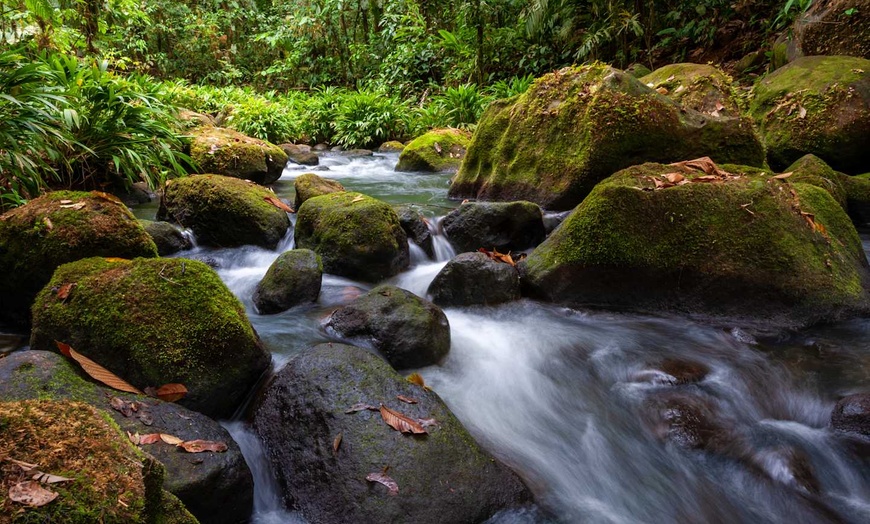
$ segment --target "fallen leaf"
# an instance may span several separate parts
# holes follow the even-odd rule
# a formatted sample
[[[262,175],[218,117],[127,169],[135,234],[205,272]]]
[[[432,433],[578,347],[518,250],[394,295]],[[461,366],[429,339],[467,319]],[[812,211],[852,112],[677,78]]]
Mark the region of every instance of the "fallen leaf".
[[[202,440],[193,440],[179,443],[177,446],[190,453],[211,452],[225,452],[228,448],[226,444],[222,442],[218,442]]]
[[[183,440],[173,435],[168,434],[160,433],[159,438],[164,442],[171,445],[179,445],[183,443]]]
[[[676,184],[684,180],[685,180],[685,178],[682,174],[676,173],[667,173],[669,174],[661,175],[665,178],[672,184]]]
[[[162,440],[161,438],[161,434],[157,433],[150,434],[142,435],[139,437],[139,444],[147,445],[148,444],[153,444],[158,442]]]
[[[715,118],[719,118],[720,116],[719,112],[714,110],[714,111],[709,114]]]
[[[294,209],[282,201],[278,198],[273,196],[267,196],[263,197],[265,201],[280,209],[281,209],[288,213],[294,213]]]
[[[435,142],[434,145],[434,147],[437,153],[440,154],[442,153],[442,149],[441,145],[437,142]]]
[[[141,436],[137,433],[132,433],[128,431],[127,434],[130,441],[135,445],[139,445],[141,442]]]
[[[355,413],[364,410],[379,411],[379,408],[365,403],[360,402],[360,403],[355,404],[349,408],[344,412],[347,414]]]
[[[428,433],[425,428],[420,425],[417,421],[403,414],[393,410],[381,404],[380,409],[380,413],[384,421],[392,428],[403,433],[422,434]]]
[[[807,115],[807,111],[805,107],[801,106],[800,105],[798,115],[800,119],[804,119]]]
[[[138,412],[137,417],[142,424],[149,426],[153,424],[153,417],[149,410],[145,409],[142,409]]]
[[[133,415],[133,410],[131,404],[117,397],[112,397],[110,400],[110,406],[115,410],[121,413],[125,417],[129,417]]]
[[[104,260],[105,261],[110,263],[127,262],[130,260],[128,259],[117,257],[105,257]]]
[[[722,101],[717,101],[716,104],[715,109],[716,107],[716,111],[721,111],[726,108],[725,107],[721,102]]]
[[[43,222],[45,226],[49,231],[53,230],[53,224],[49,217],[43,217]]]
[[[385,474],[380,472],[368,474],[365,479],[370,482],[376,482],[381,484],[388,488],[389,495],[394,496],[398,494],[398,484],[390,477]]]
[[[686,89],[685,86],[681,85],[675,89],[674,94],[678,94]]]
[[[58,495],[58,493],[45,489],[36,481],[27,481],[15,484],[9,488],[8,496],[11,501],[34,507],[41,507],[53,501]]]
[[[61,285],[58,289],[57,294],[57,298],[64,302],[68,298],[71,291],[74,286],[78,285],[75,283],[68,283]]]
[[[418,402],[416,399],[402,395],[397,395],[397,399],[403,402],[410,404],[417,404]]]
[[[95,196],[99,198],[110,202],[119,205],[124,206],[123,202],[117,197],[108,193],[100,191],[92,191],[91,193]]]
[[[664,87],[659,87],[655,90],[660,94],[663,95],[667,95],[668,93],[668,89]]]
[[[333,452],[337,454],[339,450],[342,440],[342,433],[340,433],[334,438],[333,443]]]
[[[62,205],[67,205],[73,203],[73,200],[63,199],[65,200],[61,200],[58,202]]]
[[[3,460],[5,460],[14,464],[18,466],[25,472],[29,472],[35,470],[39,465],[28,463],[7,457]]]
[[[697,182],[709,182],[716,181],[720,180],[720,178],[714,175],[703,175],[705,176],[696,177],[690,180],[690,181],[694,183]]]
[[[491,251],[487,250],[484,248],[479,248],[478,251],[487,255],[491,259],[500,262],[515,266],[516,264],[512,257],[510,253],[504,254],[498,252],[495,248]]]
[[[407,377],[407,380],[412,383],[425,388],[427,387],[422,376],[419,373],[415,372]]]
[[[54,475],[38,471],[32,478],[34,480],[44,484],[54,484],[56,483],[72,481],[73,479],[56,475]]]
[[[675,75],[670,75],[666,80],[666,82],[670,82],[674,80],[675,79]]]
[[[429,418],[425,419],[417,419],[417,421],[421,426],[425,428],[439,425],[439,423],[433,418]]]
[[[788,177],[792,176],[793,172],[785,172],[787,173],[783,173],[772,176],[772,179],[779,179],[779,180],[788,178]]]
[[[352,198],[351,203],[355,203],[364,200],[364,196],[362,195],[357,195],[353,200]]]
[[[175,402],[183,398],[189,392],[183,384],[171,383],[159,387],[156,391],[154,396],[166,402]]]
[[[60,208],[65,209],[81,210],[82,209],[86,206],[86,202],[77,202],[79,203],[69,204],[64,204],[60,205]]]
[[[68,345],[59,341],[55,341],[57,346],[62,354],[76,361],[89,376],[102,383],[114,389],[131,393],[143,395],[144,393],[117,376],[113,373],[87,357],[77,352]]]

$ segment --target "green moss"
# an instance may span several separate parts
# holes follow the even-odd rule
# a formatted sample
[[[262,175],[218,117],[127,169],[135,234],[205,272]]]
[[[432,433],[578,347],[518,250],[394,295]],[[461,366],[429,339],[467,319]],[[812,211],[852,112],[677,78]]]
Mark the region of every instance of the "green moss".
[[[294,180],[295,200],[295,205],[297,209],[308,199],[313,197],[346,190],[340,182],[324,178],[312,173],[306,173],[301,175]]]
[[[645,84],[655,89],[664,88],[668,97],[685,107],[707,114],[715,112],[724,115],[734,116],[740,114],[739,98],[733,84],[732,79],[715,66],[705,64],[679,63],[662,67],[639,79]]]
[[[277,179],[287,161],[287,155],[280,147],[265,141],[250,137],[229,129],[209,126],[204,126],[192,131],[193,137],[190,148],[190,155],[199,168],[199,173],[211,173],[240,178],[247,178],[259,183],[270,183]]]
[[[470,136],[468,132],[457,129],[448,128],[432,130],[411,141],[401,152],[396,169],[398,171],[418,171],[437,172],[454,171],[458,169],[470,142]]]

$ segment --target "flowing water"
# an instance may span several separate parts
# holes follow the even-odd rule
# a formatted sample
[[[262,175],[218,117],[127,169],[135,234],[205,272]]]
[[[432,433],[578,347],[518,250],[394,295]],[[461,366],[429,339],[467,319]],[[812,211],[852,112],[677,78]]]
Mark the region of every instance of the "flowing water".
[[[870,522],[870,464],[866,447],[860,457],[846,440],[826,428],[837,397],[870,389],[870,320],[859,320],[761,344],[739,330],[720,330],[677,318],[580,311],[525,300],[501,306],[446,309],[452,336],[451,352],[441,365],[418,370],[485,447],[516,470],[535,492],[540,508],[502,514],[492,520],[505,523],[545,521],[603,523],[716,522]],[[300,348],[329,339],[319,324],[331,310],[370,289],[371,285],[325,274],[319,303],[272,316],[258,316],[251,302],[253,288],[279,253],[294,246],[291,233],[275,252],[254,248],[218,250],[199,248],[180,256],[209,258],[232,291],[244,302],[252,321],[280,369]],[[445,200],[449,176],[394,173],[395,155],[366,158],[324,157],[322,176],[337,179],[347,187],[393,203],[416,203],[437,233],[437,219],[457,204]],[[300,516],[282,509],[278,489],[258,439],[242,420],[226,423],[243,450],[256,478],[256,523],[303,522]],[[663,437],[670,433],[662,421],[674,415],[687,398],[712,420],[700,420],[711,442],[702,449],[689,449]],[[437,260],[430,260],[418,249],[413,249],[411,269],[389,281],[422,296],[434,276],[454,254],[442,235],[437,237]],[[661,369],[664,362],[679,362],[703,371],[692,380],[678,384]],[[294,177],[306,171],[286,169],[275,191],[289,199]]]

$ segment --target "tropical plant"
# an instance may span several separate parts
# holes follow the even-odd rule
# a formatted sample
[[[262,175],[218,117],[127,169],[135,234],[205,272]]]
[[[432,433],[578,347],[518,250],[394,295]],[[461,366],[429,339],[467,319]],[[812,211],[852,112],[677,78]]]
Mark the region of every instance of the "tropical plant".
[[[339,144],[346,147],[370,147],[389,140],[400,139],[404,138],[407,133],[406,122],[403,115],[409,110],[401,101],[382,92],[368,91],[360,91],[346,95],[335,110],[335,118],[332,125],[335,132],[334,141]]]

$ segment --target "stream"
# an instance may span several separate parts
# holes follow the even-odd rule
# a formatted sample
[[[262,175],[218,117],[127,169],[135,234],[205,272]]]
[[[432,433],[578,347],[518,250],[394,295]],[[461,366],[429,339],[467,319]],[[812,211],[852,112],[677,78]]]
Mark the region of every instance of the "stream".
[[[870,522],[870,469],[866,450],[860,459],[845,440],[827,428],[835,401],[843,395],[870,391],[870,320],[857,320],[758,343],[738,329],[722,330],[667,316],[649,316],[577,310],[524,300],[500,306],[445,309],[453,335],[450,353],[441,364],[418,370],[483,446],[518,472],[533,490],[540,508],[497,515],[490,522],[697,523],[738,522]],[[278,370],[303,347],[329,340],[319,323],[332,311],[373,286],[325,274],[319,302],[275,315],[259,316],[250,301],[254,288],[278,254],[293,247],[292,231],[275,252],[257,248],[217,249],[197,247],[178,256],[210,259],[225,283],[243,302]],[[438,219],[458,204],[446,199],[449,175],[394,172],[396,154],[353,159],[324,154],[318,175],[338,180],[347,188],[396,204],[415,204],[437,230]],[[717,451],[684,448],[662,438],[651,406],[676,391],[697,400],[716,417]],[[282,509],[280,493],[258,439],[242,419],[224,423],[241,446],[256,479],[254,523],[303,523],[302,516]],[[433,277],[455,253],[443,236],[438,235],[436,261],[412,245],[412,268],[388,281],[423,296]],[[669,384],[657,367],[665,360],[687,362],[706,371],[699,381],[678,385]],[[275,187],[276,194],[292,201],[293,179],[307,170],[287,168]],[[135,210],[141,218],[153,217],[156,204]]]

